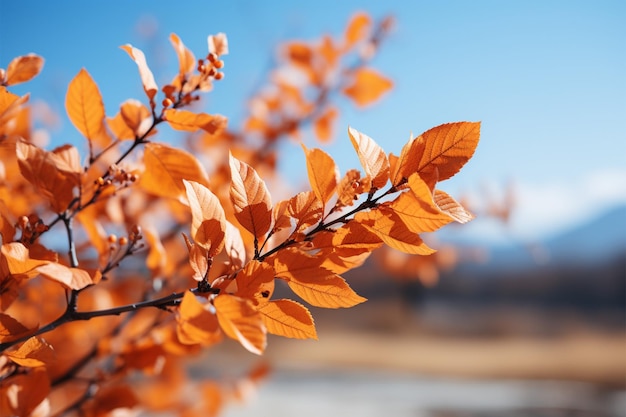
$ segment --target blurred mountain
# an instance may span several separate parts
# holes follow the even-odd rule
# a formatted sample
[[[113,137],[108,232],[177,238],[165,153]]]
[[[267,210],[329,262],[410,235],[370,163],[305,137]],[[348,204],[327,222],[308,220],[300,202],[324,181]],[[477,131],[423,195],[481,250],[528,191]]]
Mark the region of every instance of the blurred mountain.
[[[484,258],[477,260],[468,259],[460,262],[454,270],[443,273],[438,285],[429,290],[429,297],[450,298],[460,302],[506,305],[521,305],[537,307],[566,308],[581,311],[612,311],[619,315],[619,322],[623,323],[626,310],[626,206],[621,206],[610,210],[587,223],[541,241],[518,245],[482,247]],[[469,246],[460,246],[460,252],[471,250]]]
[[[501,244],[478,243],[465,240],[457,240],[450,234],[447,240],[459,248],[462,253],[473,253],[478,251],[483,254],[482,265],[470,260],[463,265],[470,268],[472,263],[483,272],[485,268],[492,270],[501,268],[510,269],[533,269],[539,266],[558,265],[568,266],[596,264],[609,261],[626,253],[626,205],[615,207],[588,222],[561,233],[536,241]]]
[[[431,287],[424,287],[418,280],[400,281],[397,287],[389,286],[389,279],[380,279],[386,274],[374,262],[350,272],[354,277],[345,276],[357,292],[373,301],[401,297],[406,304],[416,306],[423,318],[432,307],[436,317],[448,317],[452,310],[461,315],[453,321],[467,325],[469,315],[477,313],[481,325],[497,319],[501,311],[524,311],[523,316],[529,318],[528,311],[537,314],[535,322],[548,322],[563,313],[584,319],[592,326],[600,328],[625,329],[626,323],[626,205],[610,210],[587,223],[541,241],[531,243],[489,246],[455,242],[459,255],[459,262],[453,269],[441,272],[438,283]]]

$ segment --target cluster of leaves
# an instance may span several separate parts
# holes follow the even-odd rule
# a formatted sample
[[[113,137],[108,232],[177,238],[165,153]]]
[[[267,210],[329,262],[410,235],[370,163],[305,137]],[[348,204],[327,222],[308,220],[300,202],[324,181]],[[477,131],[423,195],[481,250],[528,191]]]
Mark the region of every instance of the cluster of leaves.
[[[351,127],[347,133],[363,167],[340,174],[333,158],[321,149],[302,145],[311,189],[274,202],[263,174],[273,170],[277,138],[295,134],[308,122],[323,141],[337,111],[329,102],[330,93],[339,92],[363,106],[376,100],[392,84],[365,64],[390,24],[385,20],[376,27],[367,15],[359,14],[351,20],[340,42],[326,36],[320,44],[291,43],[286,46],[287,66],[306,74],[305,83],[294,85],[279,77],[253,100],[253,110],[240,132],[228,128],[226,118],[193,110],[193,104],[221,78],[228,46],[225,34],[208,36],[208,54],[199,61],[176,34],[169,37],[179,59],[179,71],[170,82],[159,89],[142,51],[130,45],[121,46],[137,65],[148,105],[132,98],[124,102],[116,115],[107,118],[98,86],[84,68],[68,85],[65,105],[69,119],[87,140],[87,156],[69,144],[48,151],[32,143],[29,123],[28,96],[18,97],[8,87],[35,77],[43,67],[43,59],[35,55],[16,57],[0,75],[0,147],[2,174],[0,185],[0,407],[3,415],[57,415],[73,411],[88,415],[103,415],[124,410],[175,410],[185,415],[215,415],[228,395],[239,392],[237,387],[208,380],[188,381],[180,361],[226,339],[234,339],[252,353],[263,354],[270,334],[300,339],[317,338],[314,320],[306,305],[328,308],[352,307],[364,301],[340,275],[361,265],[374,250],[386,245],[408,254],[427,255],[434,252],[419,236],[453,222],[467,223],[473,216],[436,185],[456,174],[472,155],[479,140],[479,123],[461,122],[441,125],[411,139],[397,155],[385,152],[373,139]],[[159,124],[194,134],[191,150],[156,141]],[[275,281],[283,281],[300,300],[274,297]],[[255,381],[263,375],[264,368],[253,369],[244,379]],[[356,63],[344,66],[341,59],[357,53]]]

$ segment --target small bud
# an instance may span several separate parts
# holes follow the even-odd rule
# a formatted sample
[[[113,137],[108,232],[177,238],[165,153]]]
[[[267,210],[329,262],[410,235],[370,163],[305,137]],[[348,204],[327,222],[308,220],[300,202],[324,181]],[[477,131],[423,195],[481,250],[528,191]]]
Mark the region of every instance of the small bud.
[[[116,235],[114,234],[110,234],[107,238],[108,243],[113,244],[115,244],[117,241],[118,240]]]
[[[207,59],[212,63],[214,63],[218,61],[218,56],[214,53],[212,52],[207,55]]]
[[[223,79],[224,75],[222,72],[218,72],[214,75],[214,79],[216,80],[220,80]]]
[[[133,225],[131,229],[131,236],[135,236],[137,240],[138,239],[141,239],[141,235],[142,231],[140,226],[138,225]]]
[[[128,238],[126,237],[120,237],[119,241],[119,245],[124,246],[128,244]]]
[[[95,182],[96,185],[100,186],[104,185],[105,181],[102,177],[98,177],[96,181]]]
[[[224,61],[220,60],[216,60],[218,61],[214,62],[214,66],[219,69],[223,68],[224,66]]]
[[[23,229],[27,227],[29,223],[29,220],[27,216],[21,216],[19,220],[19,226]]]
[[[169,98],[164,98],[162,102],[162,106],[165,108],[171,107],[173,103],[171,99]]]

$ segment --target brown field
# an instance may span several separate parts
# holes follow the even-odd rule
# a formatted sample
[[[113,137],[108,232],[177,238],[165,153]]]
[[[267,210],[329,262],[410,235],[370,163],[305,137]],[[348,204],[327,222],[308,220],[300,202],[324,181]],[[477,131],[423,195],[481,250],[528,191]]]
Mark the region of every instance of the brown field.
[[[626,331],[601,329],[591,324],[583,322],[578,317],[536,314],[512,311],[483,311],[479,313],[460,313],[447,318],[447,328],[430,320],[413,319],[407,311],[395,304],[369,302],[360,307],[346,310],[314,311],[318,333],[318,340],[295,340],[270,336],[265,358],[275,370],[351,370],[395,371],[421,376],[437,376],[486,379],[529,379],[579,381],[619,390],[626,390]],[[258,360],[233,342],[208,354],[222,364],[232,363],[243,364]]]

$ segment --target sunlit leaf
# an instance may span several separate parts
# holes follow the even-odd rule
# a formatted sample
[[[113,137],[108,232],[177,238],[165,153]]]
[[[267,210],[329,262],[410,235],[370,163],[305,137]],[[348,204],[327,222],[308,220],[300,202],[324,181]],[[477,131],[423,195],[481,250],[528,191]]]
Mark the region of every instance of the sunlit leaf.
[[[14,318],[7,314],[0,313],[0,342],[8,341],[21,335],[28,332],[30,330],[18,321]]]
[[[253,306],[251,301],[227,294],[220,294],[215,298],[214,302],[220,326],[226,335],[233,339],[237,340],[249,351],[258,355],[262,354],[266,346],[266,329],[261,315]]]
[[[226,229],[224,247],[224,251],[229,258],[232,266],[237,269],[242,268],[246,260],[246,250],[244,242],[239,229],[226,220]]]
[[[152,107],[154,107],[154,98],[158,90],[158,87],[152,73],[147,64],[145,56],[143,52],[129,44],[126,44],[119,47],[127,52],[130,57],[134,60],[138,67],[143,87],[151,103]]]
[[[352,16],[349,22],[344,35],[344,39],[345,47],[349,48],[366,38],[371,27],[372,22],[370,17],[367,13],[360,12]]]
[[[252,301],[254,305],[264,304],[269,300],[274,290],[274,270],[268,263],[252,260],[236,275],[237,290],[234,294],[240,297],[248,299]]]
[[[13,107],[20,101],[20,97],[17,95],[7,90],[7,88],[3,86],[0,86],[0,117],[8,110]]]
[[[1,245],[1,252],[4,256],[10,273],[17,276],[35,277],[38,273],[35,269],[50,262],[46,260],[34,259],[30,258],[29,250],[21,242],[12,242]]]
[[[209,256],[213,257],[223,249],[226,227],[226,223],[225,214],[218,198],[207,188],[198,182],[183,180],[190,209],[192,214],[191,235],[195,243],[205,248],[208,252]]]
[[[440,209],[435,202],[431,191],[427,184],[420,178],[418,174],[413,174],[408,181],[411,191],[403,193],[395,200],[388,205],[402,220],[409,230],[415,233],[432,232],[451,222],[454,219]]]
[[[377,209],[366,212],[360,212],[355,215],[355,220],[359,222],[382,239],[385,243],[391,247],[406,253],[422,255],[427,255],[435,252],[433,249],[429,248],[417,234],[408,229],[399,216],[392,210],[384,206],[382,206]]]
[[[4,83],[7,86],[19,84],[30,80],[40,73],[44,64],[44,59],[38,55],[32,54],[28,54],[28,55],[16,57],[9,64],[7,68]]]
[[[78,290],[82,289],[94,283],[92,278],[87,271],[77,268],[72,268],[56,263],[47,263],[47,264],[37,267],[37,271],[42,275],[47,278],[60,283],[69,289]]]
[[[223,116],[217,115],[211,115],[204,113],[195,113],[187,110],[167,109],[164,113],[164,118],[174,129],[186,131],[195,131],[201,129],[210,134],[214,134],[225,129],[228,121]]]
[[[144,137],[153,123],[151,111],[147,107],[137,100],[133,99],[129,99],[122,103],[120,110],[120,114],[126,125],[130,128],[133,133],[133,137]]]
[[[187,48],[179,37],[175,33],[171,33],[169,38],[175,50],[178,57],[179,65],[179,74],[183,75],[192,72],[197,62],[193,53]]]
[[[55,356],[53,348],[39,337],[32,337],[20,345],[17,349],[5,351],[4,354],[9,357],[10,360],[24,367],[38,367],[48,365],[54,360]]]
[[[190,153],[181,149],[158,143],[149,143],[145,145],[143,161],[145,168],[143,173],[140,177],[139,184],[143,189],[153,194],[164,197],[175,198],[182,202],[186,201],[185,194],[185,188],[183,184],[184,179],[191,180],[198,182],[206,186],[209,184],[208,176],[204,168],[196,158]]]
[[[272,215],[271,196],[264,182],[252,167],[229,154],[229,162],[231,177],[231,184],[229,192],[230,198],[234,208],[235,216],[241,225],[258,239],[267,233],[271,227]]]
[[[75,189],[80,183],[80,165],[76,166],[79,158],[76,148],[66,145],[49,152],[43,150],[31,144],[19,141],[16,145],[16,153],[21,174],[32,184],[40,190],[50,202],[55,212],[63,212],[75,196]]]
[[[442,181],[451,177],[458,172],[462,167],[472,156],[478,144],[480,133],[480,122],[458,122],[440,125],[425,132],[417,138],[418,144],[412,147],[422,151],[421,156],[414,172],[419,172],[422,177],[429,185],[437,181]],[[423,141],[423,149],[419,143]]]
[[[349,127],[348,131],[351,142],[358,155],[365,172],[371,179],[372,187],[379,189],[383,187],[387,182],[389,178],[389,163],[386,155],[384,151],[373,139],[351,127]]]
[[[434,200],[440,210],[446,213],[456,221],[461,224],[466,223],[470,221],[474,218],[474,215],[468,211],[459,203],[446,193],[440,190],[435,190],[434,196]]]
[[[201,246],[197,245],[190,241],[186,234],[182,234],[189,252],[189,263],[194,273],[192,277],[194,279],[197,281],[202,281],[206,279],[207,273],[209,269],[209,257],[208,250]]]
[[[366,68],[360,68],[355,71],[353,82],[347,87],[343,89],[343,93],[354,101],[359,106],[363,107],[373,103],[378,99],[393,86],[393,82],[372,69]]]
[[[318,340],[313,318],[307,308],[293,300],[285,299],[271,301],[261,306],[259,310],[269,333],[290,338],[303,339],[313,339]]]
[[[390,176],[393,185],[397,187],[404,182],[414,173],[416,168],[423,153],[424,147],[424,141],[413,138],[403,146],[399,158],[392,155],[389,156],[390,164]],[[390,163],[393,159],[393,164]]]
[[[333,308],[351,307],[367,300],[353,291],[343,278],[320,266],[323,260],[307,256],[297,251],[283,250],[274,258],[274,268],[276,272],[276,276],[286,280],[291,290],[308,303],[316,307]]]
[[[339,180],[339,171],[332,157],[320,149],[315,148],[310,150],[306,148],[304,144],[301,145],[305,153],[308,176],[311,187],[317,198],[321,201],[323,206],[327,203],[334,194]]]
[[[109,143],[104,126],[105,116],[105,110],[101,94],[97,85],[85,69],[81,69],[68,86],[65,102],[65,106],[69,119],[78,131],[88,140],[93,144],[105,145]]]
[[[218,321],[216,315],[210,311],[209,305],[201,303],[192,292],[187,291],[183,297],[178,312],[177,323],[178,321],[177,331],[177,335],[182,344],[194,344],[199,343],[208,346],[219,342],[222,338]]]
[[[288,209],[289,214],[297,221],[296,230],[300,231],[305,228],[318,223],[322,217],[322,203],[313,191],[305,191],[299,193],[289,200]]]

